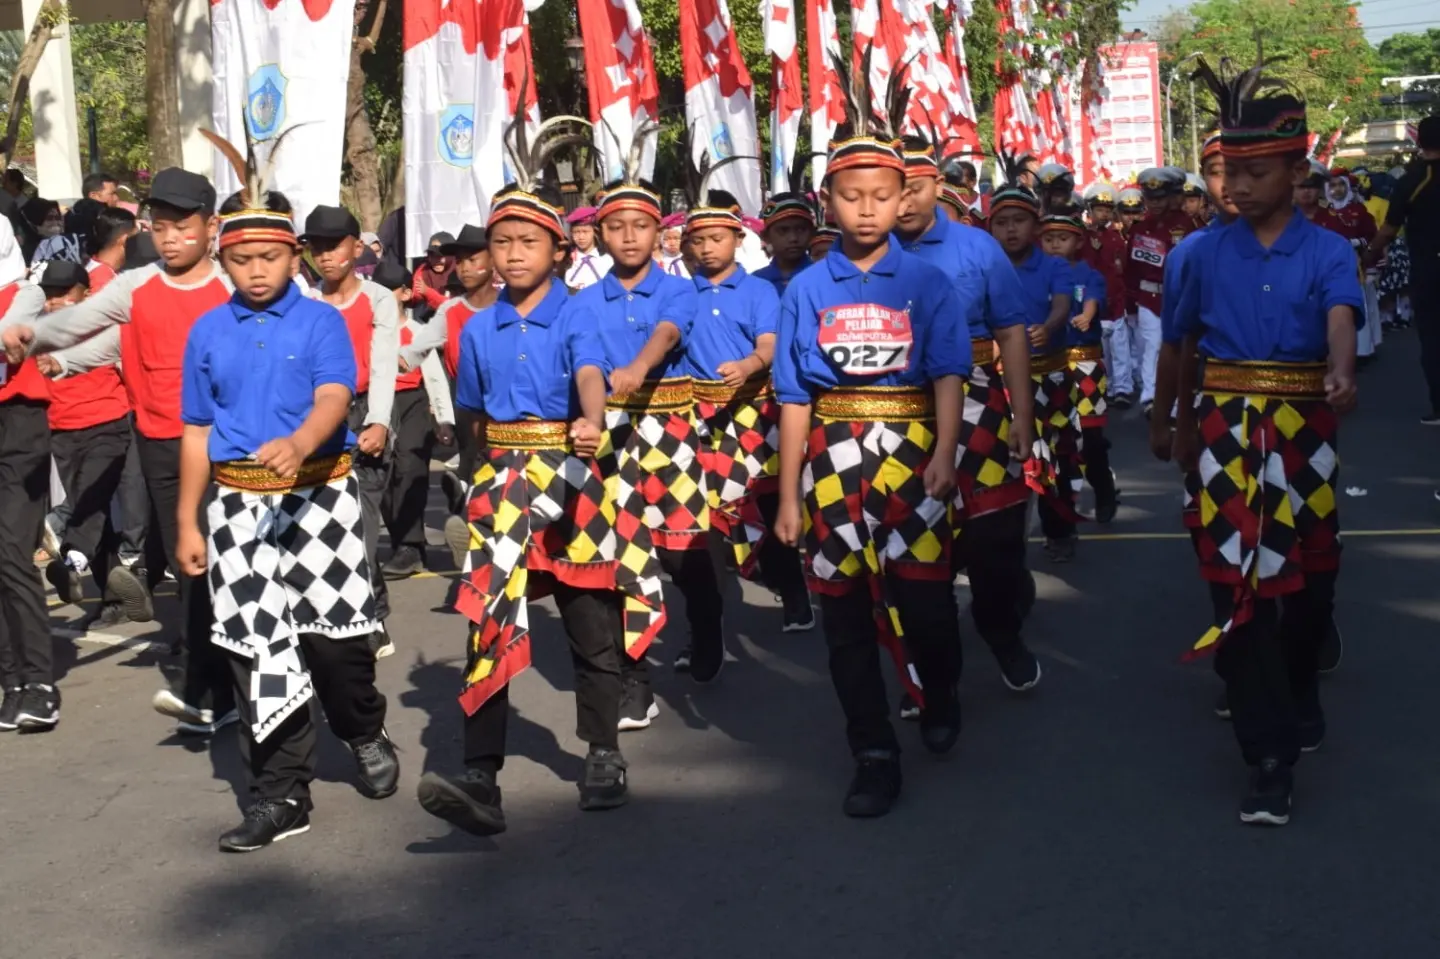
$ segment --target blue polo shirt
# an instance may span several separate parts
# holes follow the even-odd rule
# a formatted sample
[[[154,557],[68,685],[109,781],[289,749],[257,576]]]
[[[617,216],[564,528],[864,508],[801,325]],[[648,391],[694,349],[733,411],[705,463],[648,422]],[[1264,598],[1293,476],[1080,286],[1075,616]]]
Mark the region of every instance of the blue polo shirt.
[[[1338,234],[1312,223],[1296,210],[1282,234],[1267,251],[1244,218],[1212,230],[1193,244],[1187,258],[1174,325],[1180,336],[1197,334],[1200,354],[1216,359],[1285,362],[1319,362],[1328,357],[1328,310],[1340,304],[1354,309],[1357,329],[1364,324],[1364,299],[1349,242]]]
[[[593,284],[575,295],[576,304],[587,308],[596,316],[601,344],[611,369],[623,367],[634,361],[662,321],[675,325],[681,332],[680,342],[661,364],[648,373],[649,378],[684,375],[685,353],[695,313],[696,289],[690,280],[668,274],[651,263],[643,279],[631,290],[626,290],[613,273],[608,273],[599,283]]]
[[[1014,264],[1022,289],[1027,327],[1043,326],[1049,316],[1052,297],[1057,294],[1072,295],[1074,284],[1072,280],[1071,265],[1056,257],[1044,253],[1036,246],[1027,258],[1018,264]],[[1066,344],[1063,339],[1058,344],[1052,340],[1043,350],[1032,347],[1032,354],[1051,353]]]
[[[1017,273],[997,241],[988,233],[953,221],[941,211],[930,228],[914,240],[908,242],[897,237],[904,249],[938,268],[949,278],[966,310],[969,335],[973,338],[990,338],[995,330],[1025,323],[1027,318],[1024,295]]]
[[[780,303],[779,296],[770,284],[737,265],[733,273],[719,284],[697,275],[692,279],[697,293],[695,317],[686,349],[685,373],[699,379],[722,380],[717,370],[720,364],[741,359],[753,352],[758,336],[776,333]]]
[[[800,265],[787,276],[773,258],[769,264],[755,271],[752,275],[768,282],[773,286],[777,295],[783,295],[791,280],[813,264],[807,259],[802,261]]]
[[[1162,342],[1178,346],[1183,337],[1175,323],[1185,275],[1185,263],[1189,253],[1199,238],[1224,225],[1218,218],[1213,217],[1206,225],[1182,238],[1166,258],[1163,273],[1163,287],[1161,321]]]
[[[886,254],[867,272],[861,272],[837,245],[816,266],[793,279],[782,300],[772,378],[777,397],[784,403],[809,404],[818,393],[840,386],[921,386],[947,375],[969,376],[972,366],[969,335],[963,325],[953,321],[962,308],[951,282],[936,268],[901,249],[898,243],[890,242]],[[833,331],[838,309],[863,307],[874,303],[887,313],[906,314],[913,342],[905,369],[865,376],[844,371],[820,343],[823,328]]]
[[[595,315],[569,294],[563,282],[552,280],[546,296],[523,317],[511,303],[508,288],[501,291],[495,303],[470,318],[461,331],[455,402],[466,409],[485,414],[499,423],[533,419],[569,422],[581,414],[574,381],[577,370],[591,365],[607,375],[610,369],[599,340]]]
[[[244,461],[268,441],[293,435],[313,409],[315,389],[325,385],[341,385],[354,392],[357,372],[355,356],[345,321],[337,309],[321,300],[306,298],[292,281],[277,300],[258,310],[250,308],[236,292],[230,301],[205,312],[190,329],[185,351],[182,376],[182,422],[191,425],[212,427],[208,447],[211,462]],[[341,453],[356,441],[343,422],[334,435],[314,452],[319,456]]]
[[[1103,276],[1081,259],[1069,264],[1072,280],[1071,294],[1072,298],[1071,319],[1078,317],[1083,311],[1085,302],[1094,300],[1098,303],[1097,310],[1088,330],[1082,331],[1071,324],[1067,328],[1066,341],[1067,346],[1093,345],[1102,342],[1101,318],[1106,314],[1106,284]]]

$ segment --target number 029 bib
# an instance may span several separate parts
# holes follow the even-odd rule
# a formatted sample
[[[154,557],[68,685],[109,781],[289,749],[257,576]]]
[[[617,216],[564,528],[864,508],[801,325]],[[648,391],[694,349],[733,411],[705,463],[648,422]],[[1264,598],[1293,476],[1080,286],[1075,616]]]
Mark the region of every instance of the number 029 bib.
[[[876,304],[855,304],[830,307],[819,312],[818,343],[829,360],[841,371],[849,375],[872,376],[902,371],[908,367],[914,342],[908,307],[902,311]]]
[[[1169,249],[1163,241],[1153,237],[1145,236],[1137,236],[1135,240],[1135,244],[1131,251],[1131,259],[1157,267],[1162,267]]]

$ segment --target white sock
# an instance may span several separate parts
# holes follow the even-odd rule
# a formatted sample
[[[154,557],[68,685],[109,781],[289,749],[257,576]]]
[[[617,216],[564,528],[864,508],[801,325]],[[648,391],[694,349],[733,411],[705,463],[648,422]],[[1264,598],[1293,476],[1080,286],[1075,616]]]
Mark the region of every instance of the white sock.
[[[78,573],[83,574],[87,572],[89,568],[88,558],[78,551],[72,549],[67,552],[65,559],[67,565],[73,570]]]

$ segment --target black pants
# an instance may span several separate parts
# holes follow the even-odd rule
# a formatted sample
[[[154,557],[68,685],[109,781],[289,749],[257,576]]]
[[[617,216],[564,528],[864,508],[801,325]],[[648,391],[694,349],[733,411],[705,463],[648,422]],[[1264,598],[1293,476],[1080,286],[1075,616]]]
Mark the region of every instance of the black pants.
[[[336,736],[352,745],[372,738],[382,730],[386,713],[386,699],[374,686],[375,660],[364,637],[337,640],[314,634],[301,634],[302,655],[325,717]],[[238,700],[242,727],[240,739],[241,756],[247,770],[252,799],[294,799],[309,803],[309,785],[314,775],[317,738],[312,703],[298,709],[259,743],[253,741],[251,706],[249,697],[251,662],[246,658],[223,652]]]
[[[594,747],[618,749],[618,721],[622,686],[620,674],[620,648],[623,638],[621,595],[611,591],[586,590],[556,582],[552,591],[570,643],[575,679],[577,737]],[[507,684],[464,721],[464,761],[467,766],[497,771],[504,766],[509,705],[509,688]]]
[[[425,553],[424,520],[430,480],[430,462],[435,440],[427,393],[423,388],[396,392],[392,417],[392,430],[394,439],[392,472],[384,512],[392,549],[409,546]]]
[[[765,585],[784,596],[790,596],[805,592],[804,570],[799,548],[786,545],[771,533],[763,540],[757,557],[761,576]],[[756,504],[767,528],[773,530],[778,511],[779,493],[775,492],[757,496]]]
[[[111,504],[120,484],[131,442],[132,431],[128,417],[82,429],[52,431],[51,450],[69,508],[67,524],[61,539],[62,555],[71,550],[79,552],[89,560],[96,583],[104,591],[106,574],[119,542],[110,520]]]
[[[1415,325],[1419,339],[1421,365],[1427,384],[1431,412],[1440,412],[1440,257],[1423,258],[1417,255],[1412,258],[1410,293]]]
[[[181,607],[182,636],[180,645],[182,679],[174,693],[190,706],[213,709],[218,716],[234,708],[233,686],[224,653],[211,643],[212,615],[209,588],[204,577],[186,577],[174,565]],[[178,537],[178,511],[180,439],[152,439],[137,433],[135,439],[140,455],[141,467],[149,493],[151,506],[151,529],[157,533],[167,559],[173,566]]]
[[[54,682],[52,644],[41,576],[33,557],[40,544],[50,480],[50,436],[46,405],[18,399],[0,403],[0,685],[9,689],[29,683],[50,685]]]
[[[353,455],[353,468],[359,485],[366,556],[371,574],[375,603],[376,618],[383,623],[389,617],[388,587],[377,558],[379,537],[382,521],[382,505],[389,485],[392,461],[389,439],[386,447],[380,456],[371,456],[355,451]],[[348,420],[350,429],[358,435],[364,428],[364,421],[368,414],[368,396],[363,394],[354,398]]]
[[[1027,503],[1020,503],[976,517],[966,518],[957,552],[970,580],[972,596],[971,613],[981,638],[997,653],[1020,641],[1026,565]]]
[[[1086,480],[1094,491],[1097,503],[1102,503],[1113,500],[1116,494],[1116,489],[1110,463],[1109,453],[1111,444],[1105,435],[1103,427],[1096,426],[1082,428],[1083,443],[1081,452],[1086,472]]]
[[[1253,766],[1270,757],[1291,765],[1299,758],[1298,724],[1324,721],[1319,698],[1317,664],[1318,650],[1331,621],[1337,573],[1307,575],[1305,590],[1285,596],[1281,601],[1255,599],[1254,617],[1225,636],[1216,655],[1215,671],[1225,680],[1233,727],[1246,763]],[[1227,622],[1233,609],[1233,587],[1210,584],[1217,622]]]
[[[898,753],[900,748],[891,722],[872,598],[863,587],[843,597],[819,595],[822,622],[829,651],[829,664],[832,681],[846,719],[847,739],[852,753],[877,750]],[[926,696],[942,700],[951,696],[960,671],[960,647],[957,609],[950,581],[917,581],[890,577],[888,590],[900,616],[908,651]]]
[[[159,547],[156,537],[148,535],[151,516],[151,504],[140,462],[138,443],[133,441],[133,426],[132,441],[129,446],[115,500],[112,521],[118,537],[118,553],[121,560],[128,563],[137,561],[154,577],[158,577],[170,561]]]
[[[473,434],[474,424],[478,417],[472,411],[456,406],[455,411],[456,423],[455,432],[459,458],[458,476],[468,485],[473,483],[478,451],[478,442]],[[464,506],[462,502],[460,512],[463,512]]]
[[[723,644],[723,600],[719,576],[726,567],[723,558],[728,546],[723,535],[713,528],[707,534],[706,549],[675,550],[655,549],[660,566],[684,598],[692,646],[717,646]],[[618,637],[621,668],[627,684],[650,685],[648,665],[643,657],[636,661],[623,651],[623,634]]]

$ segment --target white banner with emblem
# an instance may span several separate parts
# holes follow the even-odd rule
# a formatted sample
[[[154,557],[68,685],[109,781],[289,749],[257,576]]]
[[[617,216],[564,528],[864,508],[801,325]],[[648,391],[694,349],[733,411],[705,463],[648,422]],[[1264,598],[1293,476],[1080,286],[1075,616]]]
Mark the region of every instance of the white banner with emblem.
[[[213,76],[213,129],[245,154],[247,129],[262,163],[281,134],[285,135],[269,185],[285,194],[294,206],[298,228],[314,205],[339,203],[349,67],[353,28],[354,0],[216,0],[211,9]],[[225,157],[215,156],[215,182],[221,202],[241,186]]]

